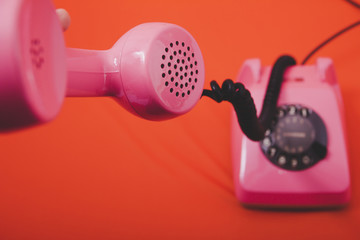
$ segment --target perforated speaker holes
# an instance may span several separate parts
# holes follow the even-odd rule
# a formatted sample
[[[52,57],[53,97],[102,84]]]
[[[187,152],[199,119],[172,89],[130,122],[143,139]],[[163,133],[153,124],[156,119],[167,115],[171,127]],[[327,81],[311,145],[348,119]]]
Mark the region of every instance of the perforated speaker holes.
[[[163,55],[161,57],[162,61],[160,66],[162,70],[161,72],[161,76],[164,80],[164,84],[168,89],[169,92],[173,94],[177,97],[184,97],[190,95],[195,88],[198,81],[198,73],[199,75],[198,64],[195,54],[192,48],[183,42],[175,41],[176,42],[171,42],[165,47]]]

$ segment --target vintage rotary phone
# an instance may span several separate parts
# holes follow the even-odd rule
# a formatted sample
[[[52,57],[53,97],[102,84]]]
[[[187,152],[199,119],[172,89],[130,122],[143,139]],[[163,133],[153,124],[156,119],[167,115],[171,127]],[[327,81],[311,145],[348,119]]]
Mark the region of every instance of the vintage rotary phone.
[[[318,58],[314,65],[305,65],[306,61],[320,48],[336,37],[360,24],[356,22],[333,36],[321,44],[307,56],[301,65],[296,65],[295,59],[290,56],[281,56],[272,67],[263,67],[259,59],[252,59],[245,61],[238,75],[235,83],[229,79],[224,81],[221,87],[214,81],[211,82],[211,90],[204,90],[203,95],[209,97],[218,102],[229,101],[235,109],[232,115],[232,157],[234,172],[235,193],[240,202],[246,206],[255,207],[288,208],[338,207],[347,204],[350,198],[350,182],[343,103],[332,60],[328,58]],[[256,109],[261,109],[261,114],[257,116]]]
[[[235,121],[232,125],[232,152],[236,193],[237,197],[243,204],[253,206],[290,207],[328,207],[341,206],[349,202],[350,192],[350,183],[348,159],[346,144],[345,127],[343,105],[332,61],[326,58],[319,58],[315,65],[305,66],[301,65],[288,67],[283,75],[283,83],[275,112],[265,130],[264,137],[260,142],[251,141],[245,137],[242,138]],[[236,80],[246,84],[254,97],[255,105],[260,107],[262,98],[270,74],[271,67],[262,67],[259,59],[245,62]]]
[[[113,98],[129,111],[140,117],[151,120],[162,120],[171,118],[185,113],[192,109],[200,98],[203,89],[204,77],[204,65],[202,55],[198,45],[193,37],[185,30],[177,25],[166,23],[146,23],[135,27],[123,35],[110,50],[101,51],[74,49],[66,49],[60,24],[51,0],[0,0],[0,131],[7,131],[49,121],[57,115],[62,105],[65,96],[109,96]]]

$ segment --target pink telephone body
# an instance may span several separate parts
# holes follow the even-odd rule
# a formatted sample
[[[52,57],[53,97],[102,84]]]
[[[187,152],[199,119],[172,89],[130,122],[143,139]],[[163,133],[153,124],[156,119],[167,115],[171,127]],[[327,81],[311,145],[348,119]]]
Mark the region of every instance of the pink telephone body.
[[[234,170],[234,178],[236,195],[240,202],[246,206],[255,207],[288,207],[292,208],[333,207],[346,205],[350,198],[350,185],[349,166],[346,141],[343,103],[332,60],[328,58],[318,58],[314,65],[298,65],[289,67],[285,72],[284,79],[278,102],[278,113],[271,126],[266,132],[266,136],[260,143],[249,140],[240,130],[235,113],[232,116],[232,158]],[[237,81],[242,83],[248,88],[252,95],[257,109],[261,109],[264,96],[271,70],[271,67],[262,67],[259,59],[246,60],[238,75]]]
[[[168,23],[146,23],[135,27],[123,35],[111,49],[102,51],[75,49],[66,49],[61,26],[51,0],[0,0],[0,131],[7,131],[49,121],[56,117],[61,108],[65,96],[111,96],[126,109],[137,116],[150,120],[162,120],[172,118],[190,111],[201,97],[205,76],[203,58],[199,47],[194,38],[184,29],[176,25]]]

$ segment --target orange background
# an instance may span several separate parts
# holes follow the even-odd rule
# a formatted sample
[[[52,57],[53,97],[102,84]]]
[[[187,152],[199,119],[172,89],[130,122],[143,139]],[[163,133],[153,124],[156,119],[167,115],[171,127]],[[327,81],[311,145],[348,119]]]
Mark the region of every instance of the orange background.
[[[303,212],[250,210],[241,206],[234,196],[230,150],[230,105],[226,103],[218,104],[209,99],[202,99],[190,113],[167,122],[149,122],[131,115],[109,98],[67,98],[59,116],[51,123],[9,134],[0,135],[0,239],[224,239],[360,239],[360,165],[359,161],[360,113],[360,26],[335,40],[319,52],[316,56],[328,56],[334,60],[345,105],[352,188],[352,201],[345,209],[333,211],[307,211]],[[206,89],[213,78],[221,82],[226,78],[234,78],[245,59],[259,57],[265,65],[271,65],[280,54],[289,53],[300,61],[318,44],[337,31],[359,19],[360,10],[344,1],[279,1],[223,0],[219,1],[181,0],[174,1],[168,0],[145,1],[137,0],[89,0],[85,1],[55,0],[55,6],[68,9],[72,17],[71,27],[65,34],[67,45],[73,47],[96,49],[109,49],[121,35],[131,28],[143,22],[158,21],[175,23],[187,29],[197,40],[203,53],[206,69]]]

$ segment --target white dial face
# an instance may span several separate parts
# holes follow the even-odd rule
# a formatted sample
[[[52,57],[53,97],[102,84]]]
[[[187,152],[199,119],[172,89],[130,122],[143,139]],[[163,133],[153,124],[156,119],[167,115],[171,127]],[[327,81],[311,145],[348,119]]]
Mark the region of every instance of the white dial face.
[[[311,167],[321,160],[324,159],[327,153],[327,134],[325,124],[317,113],[311,109],[300,105],[283,105],[277,108],[278,113],[276,117],[274,118],[273,123],[265,132],[265,138],[261,141],[260,146],[267,159],[277,166],[284,169],[296,171],[303,170]]]
[[[303,153],[303,152],[308,150],[308,149],[314,141],[316,136],[315,130],[313,126],[309,120],[298,115],[294,115],[292,116],[287,116],[279,120],[279,121],[275,128],[275,139],[279,148],[288,153],[293,154]]]

